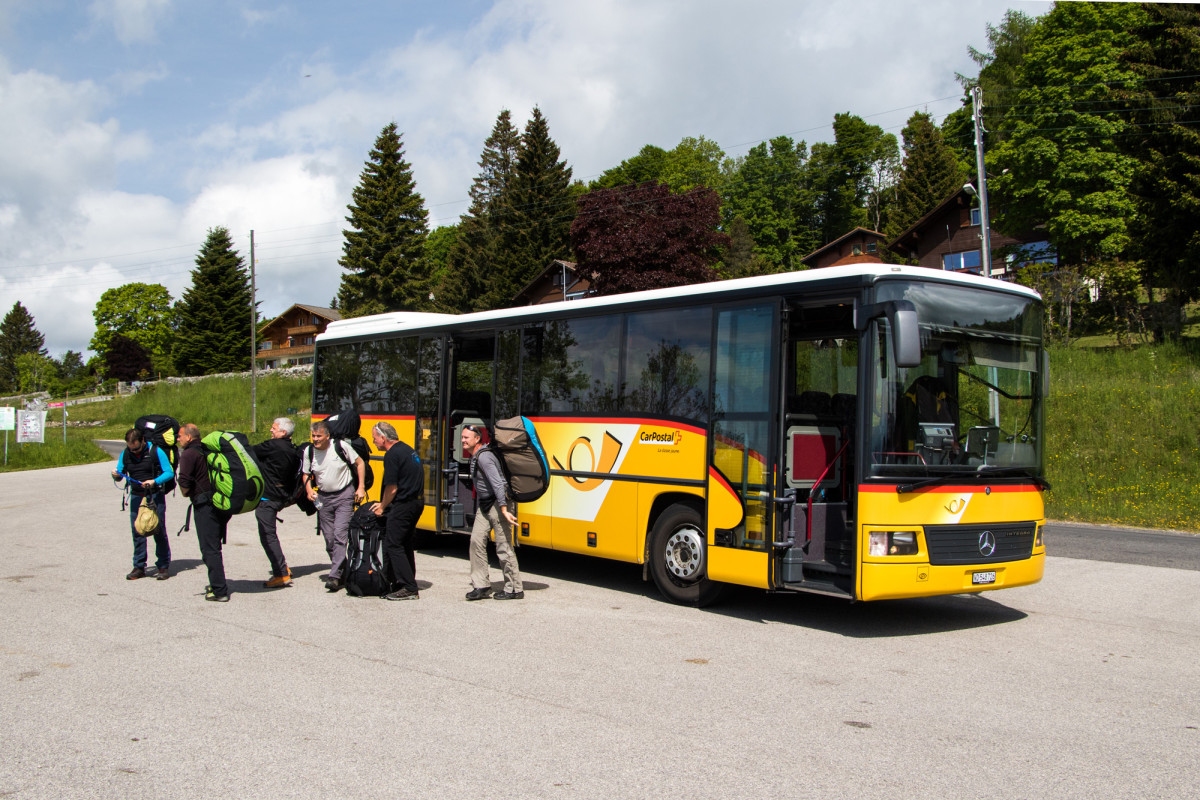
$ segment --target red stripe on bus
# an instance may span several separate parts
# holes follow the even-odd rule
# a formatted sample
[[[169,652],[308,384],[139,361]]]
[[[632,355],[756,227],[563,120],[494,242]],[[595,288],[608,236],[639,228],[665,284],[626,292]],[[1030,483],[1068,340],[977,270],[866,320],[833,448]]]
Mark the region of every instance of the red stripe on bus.
[[[624,424],[651,425],[677,428],[696,434],[705,435],[707,430],[693,425],[666,420],[656,420],[652,418],[588,417],[527,417],[536,424],[566,423],[577,424]]]
[[[914,492],[943,493],[981,493],[986,484],[964,485],[956,485],[952,484],[918,488]],[[990,485],[991,492],[997,493],[1037,492],[1041,490],[1036,484],[1030,485]],[[858,490],[864,493],[896,493],[896,484],[871,484],[867,485],[859,485]]]

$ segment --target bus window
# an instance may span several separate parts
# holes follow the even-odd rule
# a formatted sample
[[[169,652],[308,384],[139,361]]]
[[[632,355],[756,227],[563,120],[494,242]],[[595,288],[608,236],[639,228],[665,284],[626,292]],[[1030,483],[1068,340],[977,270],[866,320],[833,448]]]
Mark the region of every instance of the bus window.
[[[517,329],[500,332],[498,339],[496,380],[495,419],[507,419],[517,415],[520,411],[519,405],[520,351],[520,333]]]
[[[328,415],[347,408],[358,408],[358,395],[361,367],[359,357],[360,344],[351,343],[320,347],[317,352],[316,372],[317,378],[314,382],[314,402],[313,413]]]
[[[420,340],[417,380],[417,452],[425,472],[425,505],[435,505],[439,503],[440,482],[439,431],[439,408],[442,368],[442,352],[443,340],[439,337],[425,337]]]
[[[522,406],[524,413],[540,413],[548,411],[611,411],[616,407],[619,395],[618,380],[621,315],[612,315],[569,320],[550,321],[539,326],[526,328],[524,334],[525,359],[522,374]]]
[[[708,388],[710,343],[712,332],[712,316],[710,306],[628,314],[625,355],[623,411],[639,414],[683,416],[706,424],[708,416]]]
[[[775,305],[760,305],[718,312],[713,404],[713,462],[742,498],[746,518],[735,532],[735,547],[766,548],[768,501],[771,492],[769,459],[773,449],[770,438],[770,385],[775,322]]]
[[[372,413],[394,415],[414,415],[416,406],[417,347],[419,341],[414,337],[399,339],[388,339],[363,342],[360,361],[362,365],[360,397],[362,413]]]

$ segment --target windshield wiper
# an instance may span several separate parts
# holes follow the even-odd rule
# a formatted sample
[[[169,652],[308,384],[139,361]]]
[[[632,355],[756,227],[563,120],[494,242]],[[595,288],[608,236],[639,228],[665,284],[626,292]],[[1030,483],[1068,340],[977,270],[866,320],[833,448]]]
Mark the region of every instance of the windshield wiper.
[[[1033,474],[1032,470],[1026,467],[980,465],[974,473],[961,472],[957,473],[950,473],[925,479],[917,482],[897,485],[896,490],[898,494],[910,493],[919,489],[941,484],[954,480],[960,480],[971,477],[979,477],[985,474],[998,476],[1007,475],[1015,475],[1027,477],[1045,490],[1049,490],[1052,486],[1044,478]]]

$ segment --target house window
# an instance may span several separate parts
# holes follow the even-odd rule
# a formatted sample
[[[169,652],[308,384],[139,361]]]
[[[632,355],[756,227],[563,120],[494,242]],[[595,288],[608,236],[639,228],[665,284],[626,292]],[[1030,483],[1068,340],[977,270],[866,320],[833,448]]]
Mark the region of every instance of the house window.
[[[852,255],[857,256],[862,254],[862,250],[861,245],[855,243],[852,247]]]
[[[303,345],[312,345],[313,343],[314,337],[310,335],[303,337]]]
[[[979,250],[973,250],[957,253],[948,253],[943,256],[943,269],[949,271],[970,271],[975,273],[979,273],[981,269],[981,254]]]
[[[867,244],[866,249],[868,253],[875,253],[877,248],[876,243],[872,242]]]
[[[970,225],[975,226],[981,225],[981,210],[978,208],[970,208]]]

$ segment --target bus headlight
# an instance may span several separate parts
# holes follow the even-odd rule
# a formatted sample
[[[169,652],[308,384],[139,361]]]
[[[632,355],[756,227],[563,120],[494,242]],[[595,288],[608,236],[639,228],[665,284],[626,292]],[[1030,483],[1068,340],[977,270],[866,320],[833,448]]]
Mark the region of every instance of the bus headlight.
[[[869,531],[868,552],[870,556],[905,555],[916,555],[918,552],[917,535],[915,531]]]

